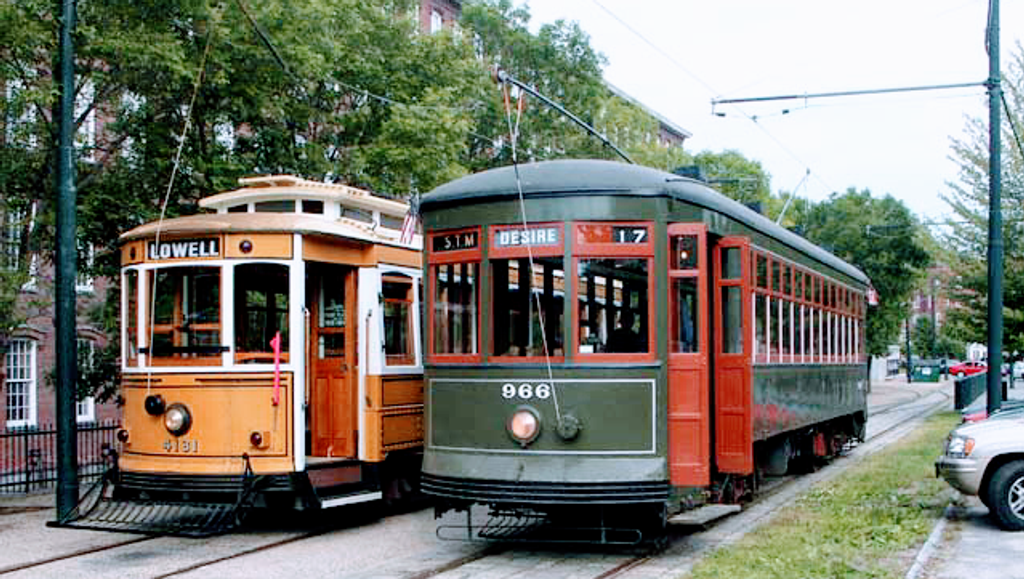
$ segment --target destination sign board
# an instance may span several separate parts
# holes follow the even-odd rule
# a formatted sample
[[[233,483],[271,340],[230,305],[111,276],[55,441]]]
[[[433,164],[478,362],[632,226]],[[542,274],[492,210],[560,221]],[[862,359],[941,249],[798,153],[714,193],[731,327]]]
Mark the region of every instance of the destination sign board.
[[[151,260],[210,258],[220,256],[219,238],[209,238],[209,239],[175,240],[162,241],[158,243],[154,242],[147,243],[147,257]]]
[[[494,231],[494,246],[498,248],[550,246],[559,244],[560,228],[555,226],[547,227],[508,229]]]
[[[463,232],[437,235],[433,237],[431,247],[433,252],[457,251],[477,248],[479,244],[478,236],[478,232],[474,231],[465,231]]]

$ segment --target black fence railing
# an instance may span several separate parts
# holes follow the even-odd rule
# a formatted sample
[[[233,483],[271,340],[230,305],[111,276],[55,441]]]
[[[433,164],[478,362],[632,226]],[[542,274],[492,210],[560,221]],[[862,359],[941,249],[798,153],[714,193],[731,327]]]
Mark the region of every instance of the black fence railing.
[[[45,425],[41,427],[9,430],[0,430],[0,494],[37,492],[55,487],[57,480],[57,429],[52,425]],[[79,480],[92,480],[101,476],[106,467],[105,455],[107,450],[116,448],[115,435],[120,425],[116,421],[77,425]]]

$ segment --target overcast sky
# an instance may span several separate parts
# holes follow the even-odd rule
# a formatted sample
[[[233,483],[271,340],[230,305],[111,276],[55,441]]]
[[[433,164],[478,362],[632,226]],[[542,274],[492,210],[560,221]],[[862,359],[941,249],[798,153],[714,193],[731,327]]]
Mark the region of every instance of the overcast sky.
[[[913,211],[930,220],[949,213],[939,195],[958,174],[950,156],[950,138],[962,136],[967,116],[987,119],[987,97],[983,87],[872,96],[783,101],[736,105],[718,105],[712,115],[712,98],[735,98],[984,82],[989,72],[984,38],[989,0],[861,0],[854,2],[820,0],[528,0],[533,29],[558,19],[577,21],[590,36],[592,46],[608,59],[605,79],[692,134],[685,147],[690,151],[734,149],[761,163],[772,178],[772,191],[790,190],[816,201],[852,186],[903,200]],[[1001,52],[1004,71],[1024,34],[1024,0],[1001,1]]]

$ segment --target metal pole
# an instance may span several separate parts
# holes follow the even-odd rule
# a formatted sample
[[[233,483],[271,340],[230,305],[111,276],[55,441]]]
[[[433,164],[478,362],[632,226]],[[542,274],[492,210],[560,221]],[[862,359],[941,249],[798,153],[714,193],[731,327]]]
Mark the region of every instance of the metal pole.
[[[58,195],[56,221],[56,304],[54,310],[54,320],[56,335],[56,398],[58,474],[57,497],[57,524],[68,522],[78,502],[79,489],[78,474],[76,417],[77,354],[76,333],[76,199],[73,151],[75,86],[72,32],[75,26],[76,0],[61,0],[61,12],[58,87],[59,101],[59,137],[57,183]]]
[[[1001,88],[999,49],[999,0],[990,0],[990,18],[987,31],[987,42],[989,58],[989,78],[987,82],[990,114],[990,151],[989,174],[990,190],[989,219],[988,278],[988,354],[989,368],[987,374],[987,411],[990,416],[1001,407],[1002,392],[1001,385],[1003,318],[1002,312],[1003,298],[1003,250],[1001,204]]]

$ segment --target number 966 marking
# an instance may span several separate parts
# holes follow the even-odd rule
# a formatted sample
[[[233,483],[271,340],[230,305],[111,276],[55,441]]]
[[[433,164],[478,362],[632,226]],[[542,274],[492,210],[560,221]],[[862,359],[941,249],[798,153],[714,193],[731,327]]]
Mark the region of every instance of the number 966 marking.
[[[535,399],[548,399],[552,394],[552,389],[551,385],[544,383],[535,385],[528,383],[519,384],[518,386],[512,383],[504,383],[501,388],[502,398],[509,399],[517,398],[525,400]]]

